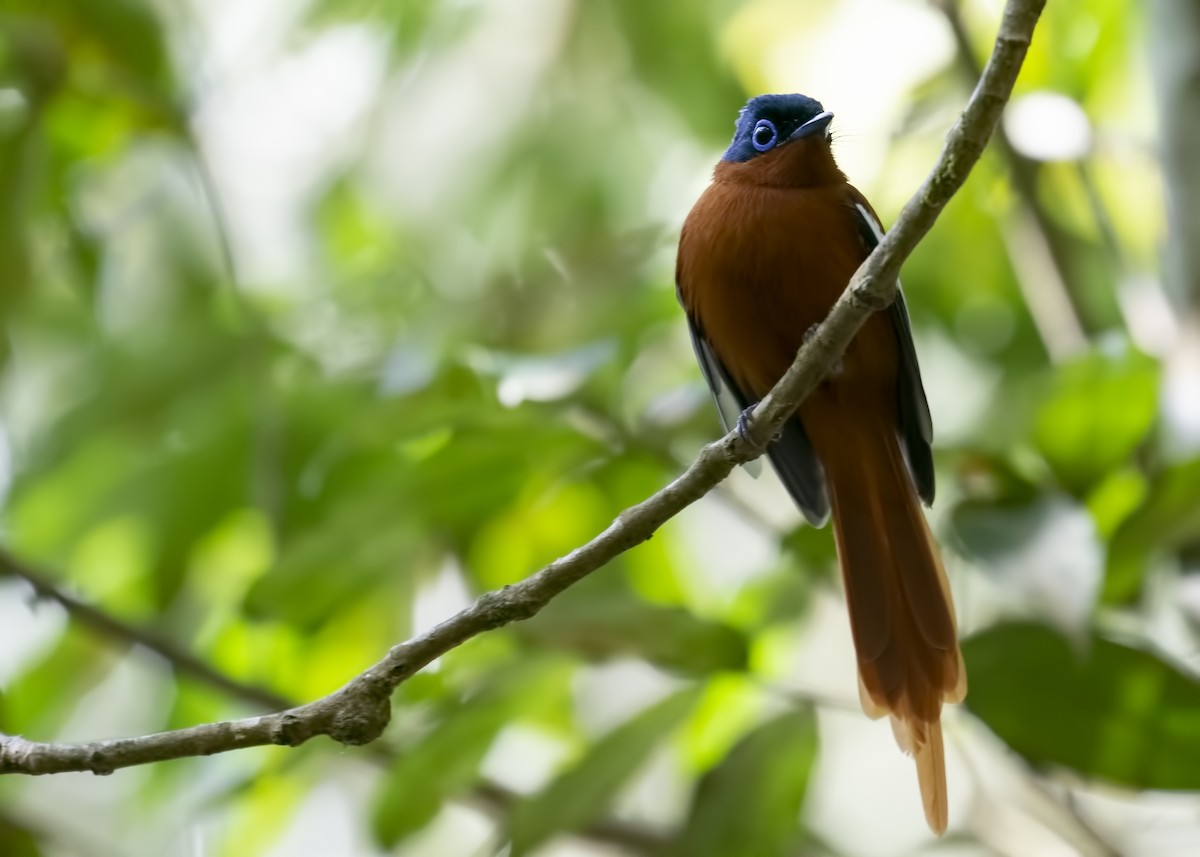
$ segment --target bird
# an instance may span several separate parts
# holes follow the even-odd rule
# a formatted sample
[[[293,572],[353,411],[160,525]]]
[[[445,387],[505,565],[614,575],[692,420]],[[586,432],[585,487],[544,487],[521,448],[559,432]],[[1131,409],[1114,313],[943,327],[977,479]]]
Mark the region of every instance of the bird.
[[[915,758],[926,823],[939,836],[948,826],[948,805],[941,717],[943,703],[960,703],[966,694],[966,672],[959,647],[952,595],[938,549],[920,504],[932,505],[935,491],[931,417],[919,369],[903,292],[898,289],[892,305],[868,317],[831,373],[813,390],[765,449],[768,458],[806,520],[821,527],[831,515],[857,661],[860,698],[865,714],[876,719],[888,714],[899,747]],[[825,318],[854,273],[884,235],[880,220],[863,194],[853,187],[834,159],[830,126],[833,116],[818,100],[795,93],[751,97],[738,114],[733,139],[682,226],[676,265],[677,295],[685,313],[695,353],[727,432],[736,426],[746,435],[746,417],[784,373],[811,332]]]

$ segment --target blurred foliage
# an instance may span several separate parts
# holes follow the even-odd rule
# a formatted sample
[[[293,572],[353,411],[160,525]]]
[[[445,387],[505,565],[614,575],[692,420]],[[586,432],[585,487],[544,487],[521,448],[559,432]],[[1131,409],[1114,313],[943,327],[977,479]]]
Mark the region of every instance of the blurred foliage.
[[[517,856],[530,853],[558,832],[580,829],[600,817],[622,787],[644,764],[647,756],[663,738],[679,725],[697,702],[698,689],[689,689],[676,693],[644,710],[597,740],[574,765],[546,784],[542,790],[518,806],[513,817],[511,833],[512,853]]]
[[[1071,643],[1044,627],[1027,623],[1004,623],[977,634],[968,641],[964,651],[974,684],[968,706],[995,730],[997,734],[1035,765],[1062,765],[1083,774],[1138,789],[1200,789],[1200,683],[1150,651],[1092,635],[1072,651]]]
[[[748,93],[766,85],[821,94],[863,63],[839,42],[876,24],[860,3],[705,0],[687,6],[631,0],[177,3],[142,0],[8,0],[0,10],[0,533],[5,547],[116,617],[169,636],[232,678],[299,701],[332,691],[400,640],[577,546],[669,480],[717,430],[671,283],[676,232]],[[966,710],[1041,774],[1144,790],[1197,790],[1200,694],[1193,668],[1200,609],[1187,597],[1200,541],[1200,457],[1161,441],[1170,412],[1160,390],[1169,337],[1146,333],[1133,298],[1156,293],[1164,220],[1159,169],[1144,131],[1152,126],[1136,2],[1050,3],[1017,95],[1049,89],[1072,98],[1089,121],[1092,143],[1077,161],[1019,160],[1030,187],[1013,180],[1014,162],[990,153],[905,268],[905,284],[938,430],[938,528],[961,604],[971,688]],[[764,481],[753,489],[736,479],[528,622],[467,643],[400,688],[392,728],[379,748],[266,750],[177,763],[71,786],[58,779],[1,782],[0,854],[159,853],[186,817],[215,854],[485,854],[652,853],[763,856],[856,849],[813,810],[821,766],[843,764],[816,711],[839,700],[801,692],[824,674],[796,675],[796,637],[837,583],[831,536],[804,527]],[[100,637],[3,580],[0,628],[0,729],[47,741],[131,734],[245,714],[254,706],[121,639]],[[931,46],[865,68],[858,117],[882,117],[870,133],[837,140],[886,222],[922,179],[971,83],[935,8],[892,0],[877,7]],[[1059,282],[1088,340],[1063,359],[1030,296]],[[995,31],[996,4],[965,2],[962,12],[977,63]],[[953,825],[982,850],[986,829],[954,811]],[[876,85],[885,69],[907,68],[894,92]],[[313,827],[352,831],[333,847]],[[961,717],[947,731],[972,745]],[[989,801],[987,771],[971,787]]]
[[[799,833],[794,821],[802,805],[817,746],[816,724],[812,712],[804,709],[784,714],[762,725],[744,737],[718,765],[708,771],[697,784],[685,831],[680,842],[680,853],[700,857],[737,857],[762,853],[789,853]]]

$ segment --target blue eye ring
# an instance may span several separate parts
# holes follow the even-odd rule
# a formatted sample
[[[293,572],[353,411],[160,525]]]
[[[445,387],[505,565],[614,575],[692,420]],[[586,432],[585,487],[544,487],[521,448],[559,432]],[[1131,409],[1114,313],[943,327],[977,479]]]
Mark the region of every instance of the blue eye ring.
[[[751,135],[751,142],[755,149],[760,152],[764,152],[773,147],[777,139],[777,131],[775,126],[769,119],[759,119]]]

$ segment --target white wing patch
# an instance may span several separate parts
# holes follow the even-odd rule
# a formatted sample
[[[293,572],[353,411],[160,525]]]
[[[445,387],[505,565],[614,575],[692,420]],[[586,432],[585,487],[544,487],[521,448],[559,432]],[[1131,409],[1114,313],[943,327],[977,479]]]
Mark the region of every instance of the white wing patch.
[[[884,238],[885,232],[880,224],[873,215],[870,210],[860,203],[855,203],[856,208],[873,233],[877,242],[881,242]],[[903,301],[903,286],[897,278],[897,290],[899,294],[899,300]]]
[[[736,428],[742,409],[734,393],[725,382],[720,371],[714,371],[714,382],[713,395],[718,411],[720,421],[726,434]],[[762,472],[762,457],[742,464],[743,470],[754,478],[758,478]]]
[[[921,390],[917,410],[917,417],[922,437],[928,442],[932,442],[932,421],[923,390],[920,386],[919,372],[916,361],[915,351],[911,354],[912,364],[912,369],[916,376],[918,386]],[[885,233],[881,225],[866,206],[860,203],[855,203],[855,207],[874,235],[877,242],[882,242]],[[905,327],[909,327],[908,314],[902,283],[897,278],[897,295],[895,303],[895,308],[902,318]],[[911,343],[907,348],[912,349]]]
[[[864,205],[856,202],[855,206],[864,220],[872,230],[878,242],[882,241],[885,234],[881,225]]]
[[[860,203],[855,203],[856,208],[874,235],[877,243],[884,239],[885,233],[881,225],[876,219],[868,208]],[[899,300],[903,301],[903,288],[898,278],[897,281],[897,290],[899,293]]]
[[[726,433],[733,430],[736,426],[742,410],[732,390],[728,387],[720,373],[714,373],[714,383],[713,396],[716,403],[721,424]]]

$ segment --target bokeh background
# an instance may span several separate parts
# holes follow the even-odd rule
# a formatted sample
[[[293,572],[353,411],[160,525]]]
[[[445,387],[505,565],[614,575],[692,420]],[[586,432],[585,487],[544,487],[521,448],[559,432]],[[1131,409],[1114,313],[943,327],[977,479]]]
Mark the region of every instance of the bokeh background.
[[[836,157],[889,223],[931,165],[990,48],[1000,0],[693,0],[4,0],[0,20],[0,729],[38,740],[95,740],[254,714],[330,692],[397,642],[574,547],[670,479],[719,430],[673,295],[674,242],[749,94],[803,90],[835,111]],[[972,694],[946,716],[952,828],[940,842],[925,831],[912,764],[858,708],[853,659],[829,532],[805,528],[772,475],[735,478],[529,622],[470,641],[400,688],[389,733],[375,747],[346,749],[324,740],[122,771],[0,781],[0,854],[15,856],[541,855],[1184,855],[1200,853],[1200,324],[1200,16],[1192,0],[1050,2],[998,140],[903,271],[937,434],[938,501],[932,513],[958,600]]]

